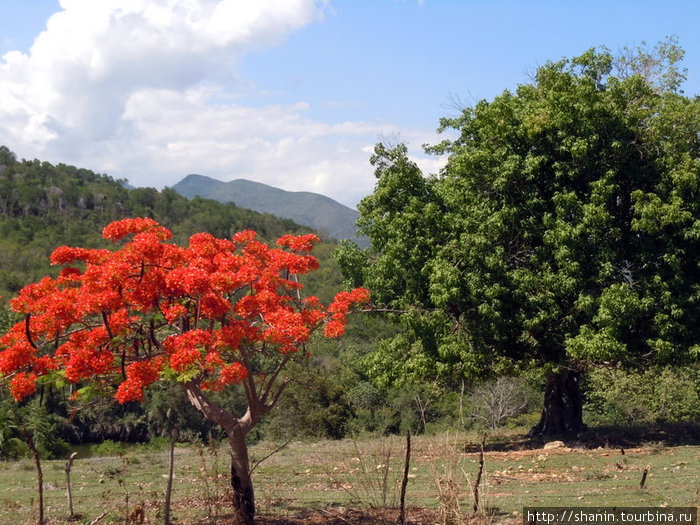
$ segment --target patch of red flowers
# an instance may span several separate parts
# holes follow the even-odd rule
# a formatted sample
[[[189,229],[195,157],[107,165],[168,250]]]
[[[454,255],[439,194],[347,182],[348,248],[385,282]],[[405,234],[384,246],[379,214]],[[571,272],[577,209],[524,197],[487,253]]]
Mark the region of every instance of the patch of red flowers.
[[[316,329],[322,328],[328,338],[343,335],[350,309],[369,302],[369,291],[362,289],[339,293],[327,309],[314,297],[301,297],[298,276],[318,269],[318,260],[308,253],[319,240],[314,234],[298,236],[284,235],[273,248],[259,241],[252,230],[236,233],[231,240],[218,239],[207,233],[194,234],[186,247],[166,243],[173,235],[150,217],[116,221],[103,229],[103,237],[121,244],[114,250],[60,247],[51,255],[51,263],[66,266],[55,279],[47,277],[24,288],[9,304],[25,317],[0,338],[0,377],[7,379],[12,396],[19,401],[35,392],[37,379],[59,373],[73,384],[97,380],[114,384],[117,402],[142,400],[146,386],[163,379],[197,383],[202,389],[217,390],[246,380],[250,374],[242,356],[263,352],[268,356],[276,353],[281,359],[303,347]]]

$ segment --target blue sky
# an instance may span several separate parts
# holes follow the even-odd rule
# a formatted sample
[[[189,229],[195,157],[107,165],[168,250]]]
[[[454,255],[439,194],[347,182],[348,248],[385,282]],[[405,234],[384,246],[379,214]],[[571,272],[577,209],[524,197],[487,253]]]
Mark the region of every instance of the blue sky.
[[[412,155],[426,173],[438,170],[442,161],[422,154],[421,144],[438,140],[434,131],[441,116],[453,114],[456,99],[467,106],[528,81],[528,74],[549,60],[578,55],[590,47],[604,45],[613,50],[676,35],[686,51],[686,94],[700,94],[700,41],[697,36],[700,2],[586,1],[328,0],[259,0],[0,0],[0,141],[22,157],[69,163],[129,180],[133,185],[164,187],[193,172],[224,180],[247,178],[295,191],[317,191],[352,207],[373,189],[374,181],[369,160],[373,144],[383,138],[407,141]]]

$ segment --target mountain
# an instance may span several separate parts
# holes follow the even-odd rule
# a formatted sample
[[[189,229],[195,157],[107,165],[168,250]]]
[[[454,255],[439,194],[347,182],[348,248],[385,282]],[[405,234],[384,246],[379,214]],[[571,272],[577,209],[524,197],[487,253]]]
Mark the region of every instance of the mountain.
[[[188,198],[199,197],[234,203],[238,206],[292,220],[297,223],[311,227],[315,230],[324,232],[336,239],[350,239],[362,245],[366,245],[366,239],[357,239],[355,224],[358,217],[358,212],[322,195],[309,192],[291,192],[264,184],[243,179],[238,179],[228,182],[224,182],[197,174],[190,174],[172,187],[177,193]]]

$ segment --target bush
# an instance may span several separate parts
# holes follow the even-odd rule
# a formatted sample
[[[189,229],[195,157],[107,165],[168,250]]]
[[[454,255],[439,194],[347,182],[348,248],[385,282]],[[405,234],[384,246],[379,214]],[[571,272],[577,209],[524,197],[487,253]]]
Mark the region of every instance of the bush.
[[[265,437],[273,439],[285,439],[291,437],[321,439],[340,439],[346,436],[347,425],[353,416],[352,409],[349,404],[343,387],[338,384],[334,376],[319,370],[307,370],[293,366],[289,366],[294,379],[287,387],[284,396],[262,424],[261,429]]]
[[[629,425],[634,424],[700,422],[700,366],[696,365],[689,367],[673,368],[669,367],[627,372],[619,369],[593,369],[587,374],[585,386],[586,394],[585,410],[588,422],[594,425]]]
[[[118,442],[110,440],[106,440],[101,443],[93,445],[90,448],[91,455],[98,457],[109,456],[114,456],[118,455],[123,454],[125,450],[125,446],[122,442]]]
[[[157,436],[151,438],[148,442],[137,445],[137,450],[141,452],[160,452],[169,449],[170,443],[171,442],[170,438]]]

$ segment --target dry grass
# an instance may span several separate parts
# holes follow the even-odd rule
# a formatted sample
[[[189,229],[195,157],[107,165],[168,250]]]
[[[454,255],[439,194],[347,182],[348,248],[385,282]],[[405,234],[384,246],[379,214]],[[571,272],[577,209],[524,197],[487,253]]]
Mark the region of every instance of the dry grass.
[[[544,449],[505,446],[523,439],[519,435],[492,437],[485,456],[485,466],[480,493],[485,504],[479,516],[470,516],[472,483],[478,468],[477,435],[414,436],[407,500],[410,523],[450,523],[514,521],[525,506],[608,506],[619,505],[652,506],[697,506],[700,502],[700,445],[667,446],[659,442],[625,449],[624,456],[618,447]],[[380,507],[395,504],[393,494],[402,473],[404,440],[401,436],[353,441],[293,442],[261,463],[253,475],[261,522],[272,525],[306,523],[393,523],[394,513]],[[118,457],[76,459],[72,472],[75,511],[84,517],[76,523],[85,524],[107,511],[100,524],[127,523],[133,514],[138,524],[143,510],[143,523],[161,523],[167,468],[167,453],[142,452]],[[228,452],[224,449],[177,448],[172,513],[176,524],[231,524],[228,487]],[[36,476],[30,459],[0,464],[0,524],[17,525],[36,523]],[[48,525],[64,524],[68,515],[64,461],[47,461],[43,464]],[[252,447],[253,458],[262,458],[279,447],[277,443],[261,443]],[[650,466],[644,490],[638,488],[642,472]]]

